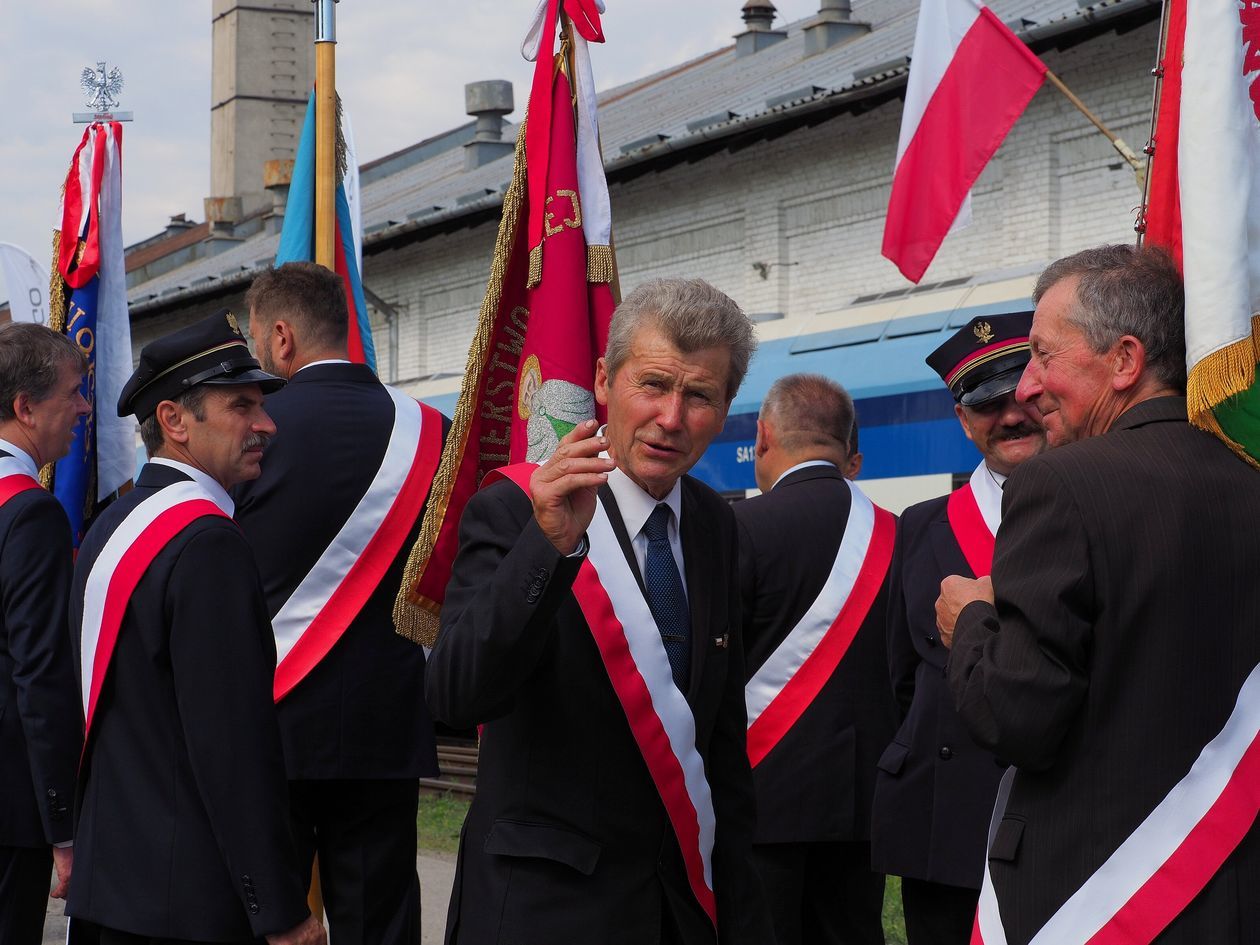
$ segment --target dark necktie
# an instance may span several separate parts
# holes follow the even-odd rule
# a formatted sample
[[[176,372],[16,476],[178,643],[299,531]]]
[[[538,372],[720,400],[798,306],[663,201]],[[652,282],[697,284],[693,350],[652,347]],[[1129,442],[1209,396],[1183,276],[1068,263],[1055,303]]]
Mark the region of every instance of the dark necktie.
[[[687,602],[677,564],[672,553],[667,532],[671,509],[662,502],[652,512],[642,530],[648,541],[644,570],[644,580],[649,606],[662,638],[670,664],[674,681],[681,692],[686,693],[689,677],[690,649],[690,624]]]

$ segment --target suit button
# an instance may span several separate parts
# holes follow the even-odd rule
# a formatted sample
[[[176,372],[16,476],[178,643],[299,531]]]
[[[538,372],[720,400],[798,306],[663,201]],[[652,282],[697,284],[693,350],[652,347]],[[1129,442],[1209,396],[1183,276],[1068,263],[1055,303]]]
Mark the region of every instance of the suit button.
[[[257,903],[251,903],[249,906],[249,910],[251,914],[256,915],[259,913],[260,909]]]
[[[952,749],[948,746],[942,746],[939,750],[938,755],[943,760],[948,760],[952,758],[953,754]]]
[[[47,790],[47,797],[51,799],[55,799],[58,795],[56,790],[52,788]]]
[[[539,592],[537,590],[531,589],[526,596],[527,603],[531,604],[535,603],[539,600],[540,596]]]
[[[932,635],[925,635],[924,639],[929,647],[934,647],[938,644],[936,638]]]

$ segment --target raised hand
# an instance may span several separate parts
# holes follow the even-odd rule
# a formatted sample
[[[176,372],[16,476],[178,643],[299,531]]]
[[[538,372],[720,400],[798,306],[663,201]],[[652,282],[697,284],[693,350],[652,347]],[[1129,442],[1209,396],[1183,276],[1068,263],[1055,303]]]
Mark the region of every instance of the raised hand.
[[[589,420],[580,424],[562,439],[553,455],[534,472],[531,478],[531,491],[535,518],[544,534],[561,554],[568,555],[576,550],[594,514],[598,488],[607,480],[608,474],[615,466],[614,461],[597,455],[608,447],[607,437],[596,435],[597,421]]]

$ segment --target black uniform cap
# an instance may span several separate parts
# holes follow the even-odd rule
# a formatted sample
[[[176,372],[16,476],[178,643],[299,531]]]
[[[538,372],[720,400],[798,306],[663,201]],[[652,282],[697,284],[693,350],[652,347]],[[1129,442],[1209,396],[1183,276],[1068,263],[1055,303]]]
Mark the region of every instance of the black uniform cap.
[[[1007,395],[1016,388],[1023,370],[1030,360],[1029,336],[1033,314],[1030,310],[1017,313],[974,318],[927,357],[925,362],[942,377],[957,402],[967,406],[977,406]]]
[[[124,387],[117,406],[119,417],[134,414],[141,422],[151,416],[161,401],[174,399],[198,384],[227,385],[259,384],[264,394],[280,389],[286,382],[282,379],[264,371],[250,352],[235,316],[225,308],[184,328],[149,343],[142,349],[139,364]]]

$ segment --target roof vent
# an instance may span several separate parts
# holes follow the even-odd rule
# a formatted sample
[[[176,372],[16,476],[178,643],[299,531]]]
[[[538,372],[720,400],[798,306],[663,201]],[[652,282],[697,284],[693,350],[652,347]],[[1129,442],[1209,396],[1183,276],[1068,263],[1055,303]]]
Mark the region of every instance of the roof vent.
[[[804,27],[806,56],[816,54],[848,40],[870,32],[871,28],[869,23],[852,20],[852,9],[850,0],[820,0],[819,14]]]
[[[736,36],[736,54],[737,58],[753,54],[786,38],[788,34],[783,30],[772,30],[772,24],[777,11],[771,0],[746,0],[742,10],[742,17],[746,28],[744,32]]]
[[[514,111],[513,86],[508,80],[489,80],[467,84],[465,88],[466,113],[477,119],[473,140],[464,145],[465,153],[465,170],[472,170],[514,152],[514,143],[503,140],[504,116]]]

